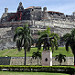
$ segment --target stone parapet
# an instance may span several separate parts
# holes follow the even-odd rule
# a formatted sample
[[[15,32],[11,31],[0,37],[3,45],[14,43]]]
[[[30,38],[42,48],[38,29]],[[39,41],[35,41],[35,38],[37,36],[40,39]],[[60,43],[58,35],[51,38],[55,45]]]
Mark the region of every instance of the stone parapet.
[[[41,21],[43,20],[38,21],[34,20],[35,22],[34,28],[35,27],[37,27],[41,25],[43,29],[43,26],[48,26],[52,27],[56,26],[62,28],[75,28],[75,22],[65,21],[61,21],[49,20],[45,20]],[[25,25],[25,23],[29,23],[28,24],[33,26],[33,21],[29,20],[25,20],[21,21],[17,21],[11,22],[6,22],[0,23],[0,27],[5,26],[6,27],[19,26]]]

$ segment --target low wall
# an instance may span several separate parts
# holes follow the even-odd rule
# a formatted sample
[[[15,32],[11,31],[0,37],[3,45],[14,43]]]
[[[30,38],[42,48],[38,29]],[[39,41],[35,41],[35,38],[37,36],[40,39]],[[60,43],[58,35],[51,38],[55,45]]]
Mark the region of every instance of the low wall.
[[[0,57],[0,65],[10,65],[10,63],[11,57]]]
[[[24,65],[24,57],[0,57],[0,65]],[[39,59],[32,59],[32,57],[28,57],[26,58],[27,62],[26,60],[26,65],[41,65],[41,60]],[[62,62],[62,65],[74,65],[74,60],[73,59],[75,58],[71,57],[66,57],[66,62]],[[52,65],[59,65],[59,62],[57,61],[55,61],[55,57],[53,57],[52,60]]]

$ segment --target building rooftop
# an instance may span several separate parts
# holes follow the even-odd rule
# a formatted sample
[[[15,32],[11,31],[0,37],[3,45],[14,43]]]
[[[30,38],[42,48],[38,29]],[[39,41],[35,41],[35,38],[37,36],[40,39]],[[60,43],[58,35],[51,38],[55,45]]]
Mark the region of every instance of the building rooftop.
[[[52,11],[48,11],[48,13],[57,13],[65,15],[64,14],[64,13]]]
[[[27,9],[34,8],[34,6],[29,6],[31,7],[25,8]]]

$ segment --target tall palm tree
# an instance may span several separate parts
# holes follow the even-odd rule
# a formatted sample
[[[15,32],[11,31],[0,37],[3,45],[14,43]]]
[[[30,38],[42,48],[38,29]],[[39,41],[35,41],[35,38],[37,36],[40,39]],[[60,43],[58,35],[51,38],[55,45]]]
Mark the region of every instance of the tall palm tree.
[[[30,48],[32,43],[32,39],[30,31],[30,27],[29,29],[28,25],[24,25],[23,27],[17,27],[15,32],[14,39],[13,39],[16,43],[18,50],[19,51],[21,51],[23,46],[24,50],[24,54],[25,56],[24,61],[24,65],[26,65],[26,51],[30,51]]]
[[[51,46],[52,52],[53,52],[55,46],[56,50],[58,47],[57,41],[59,38],[59,36],[57,34],[53,33],[50,32],[50,28],[48,27],[45,31],[39,32],[40,36],[37,42],[37,46],[40,51],[42,43],[43,45],[43,50],[49,50]]]
[[[66,58],[66,55],[60,54],[55,56],[55,60],[57,60],[60,64],[60,66],[62,62],[64,59],[64,63],[66,61],[65,56]]]
[[[58,36],[57,34],[53,33],[50,32],[50,28],[48,27],[46,30],[39,33],[40,35],[40,36],[37,42],[37,46],[40,51],[42,44],[43,46],[43,50],[49,50],[51,46],[51,50],[53,51],[50,51],[50,57],[51,61],[50,62],[50,66],[52,66],[52,53],[54,50],[55,47],[57,50],[58,46],[57,41],[59,37]]]
[[[65,38],[66,40],[66,44],[65,47],[66,45],[66,50],[69,51],[69,47],[70,47],[74,56],[74,67],[75,65],[75,29],[73,29],[70,34],[67,34],[69,35]],[[66,37],[66,33],[63,37],[63,39],[65,35]]]

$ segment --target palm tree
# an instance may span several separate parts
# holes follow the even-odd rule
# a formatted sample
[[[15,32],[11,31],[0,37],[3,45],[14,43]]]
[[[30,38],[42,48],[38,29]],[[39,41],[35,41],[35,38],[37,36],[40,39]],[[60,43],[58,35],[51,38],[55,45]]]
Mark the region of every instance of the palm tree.
[[[38,52],[33,52],[32,57],[33,58],[37,59],[36,58],[38,57],[41,58],[41,52],[37,51]]]
[[[41,35],[38,40],[37,42],[37,46],[40,51],[42,43],[43,45],[43,50],[49,50],[51,46],[52,52],[53,52],[55,46],[56,50],[58,47],[57,41],[59,38],[59,36],[57,34],[53,33],[50,32],[50,28],[48,26],[47,30],[40,32],[38,33]]]
[[[60,64],[60,66],[62,62],[64,59],[64,63],[66,61],[65,56],[66,58],[66,55],[60,54],[55,56],[55,60],[57,60]]]
[[[49,50],[51,46],[51,50],[53,51],[50,51],[50,57],[51,61],[50,62],[50,66],[52,66],[52,53],[54,50],[55,47],[57,50],[58,46],[57,41],[59,37],[58,36],[57,34],[53,33],[50,32],[50,28],[49,27],[44,31],[38,33],[41,35],[38,40],[37,42],[37,46],[40,51],[42,44],[43,46],[43,50]]]
[[[67,34],[69,35],[65,38],[66,40],[66,45],[65,43],[66,49],[66,51],[69,51],[69,47],[70,47],[74,56],[74,67],[75,65],[75,29],[73,29],[70,34]],[[66,33],[63,37],[63,39],[65,35],[66,37]]]
[[[41,58],[41,52],[37,51],[38,52],[33,52],[32,57],[33,58],[37,59],[37,65],[39,61],[38,58],[42,59]]]
[[[26,51],[30,51],[30,48],[32,44],[32,38],[30,33],[30,29],[29,29],[28,25],[24,25],[23,27],[17,27],[15,32],[14,39],[13,39],[16,43],[18,50],[19,51],[21,51],[23,46],[24,50],[24,54],[25,56],[24,61],[24,65],[26,65]]]

